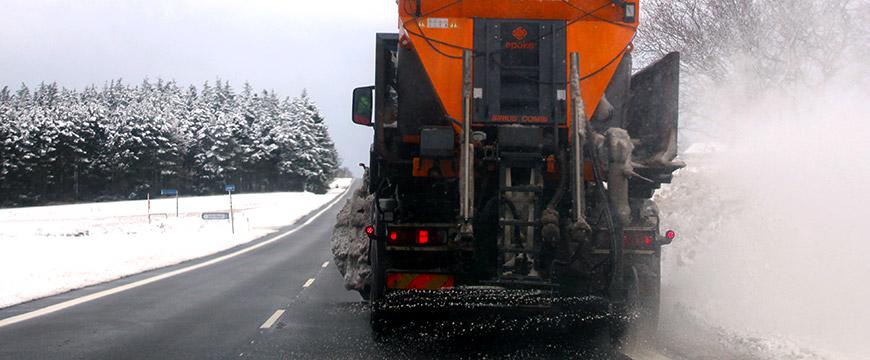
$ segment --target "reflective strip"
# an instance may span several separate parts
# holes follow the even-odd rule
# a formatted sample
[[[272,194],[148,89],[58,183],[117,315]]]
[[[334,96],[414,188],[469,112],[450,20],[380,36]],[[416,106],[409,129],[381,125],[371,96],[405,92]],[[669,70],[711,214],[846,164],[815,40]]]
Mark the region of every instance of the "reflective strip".
[[[387,288],[394,289],[436,290],[446,288],[452,288],[454,285],[454,277],[449,275],[435,274],[400,273],[387,273]]]

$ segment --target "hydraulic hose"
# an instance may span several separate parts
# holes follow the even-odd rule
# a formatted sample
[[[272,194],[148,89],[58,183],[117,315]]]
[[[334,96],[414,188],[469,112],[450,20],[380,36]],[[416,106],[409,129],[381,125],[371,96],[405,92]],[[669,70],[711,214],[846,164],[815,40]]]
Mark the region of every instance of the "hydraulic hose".
[[[617,231],[617,225],[614,219],[609,198],[606,193],[603,183],[602,177],[600,173],[601,159],[597,149],[594,145],[592,150],[593,164],[593,175],[597,185],[596,187],[601,198],[608,206],[604,206],[605,216],[611,236],[611,248],[610,255],[611,265],[610,288],[616,280],[616,276],[619,274],[618,267],[621,263],[617,258],[616,250],[620,245],[621,238]]]

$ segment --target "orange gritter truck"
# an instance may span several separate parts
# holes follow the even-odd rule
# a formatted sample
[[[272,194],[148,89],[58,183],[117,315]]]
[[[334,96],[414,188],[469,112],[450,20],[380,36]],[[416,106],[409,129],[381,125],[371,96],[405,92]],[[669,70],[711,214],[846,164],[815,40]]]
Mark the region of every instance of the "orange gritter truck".
[[[685,164],[676,159],[680,54],[672,53],[633,74],[631,45],[639,25],[639,2],[619,0],[398,0],[399,33],[376,35],[375,85],[354,89],[352,115],[355,124],[372,127],[374,135],[364,188],[366,223],[360,231],[367,237],[367,263],[372,268],[359,292],[370,301],[375,329],[398,312],[422,312],[422,306],[447,306],[453,298],[473,299],[482,307],[563,311],[594,304],[614,317],[617,330],[632,324],[655,329],[658,314],[661,248],[674,238],[673,231],[662,233],[653,193]]]

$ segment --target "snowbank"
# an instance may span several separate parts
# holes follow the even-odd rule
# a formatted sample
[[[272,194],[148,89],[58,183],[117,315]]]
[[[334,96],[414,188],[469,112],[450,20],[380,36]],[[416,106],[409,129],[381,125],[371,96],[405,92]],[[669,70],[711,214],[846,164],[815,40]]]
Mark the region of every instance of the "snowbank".
[[[228,196],[182,197],[179,201],[179,217],[175,217],[175,199],[151,200],[151,223],[148,222],[146,201],[133,201],[55,206],[0,210],[0,308],[39,298],[212,254],[254,240],[288,225],[339,196],[351,185],[353,179],[337,179],[327,194],[289,193],[240,194],[232,196],[235,219],[235,235],[231,234],[230,222],[225,220],[201,220],[202,212],[227,212],[229,208]]]
[[[338,215],[332,238],[332,251],[337,268],[344,278],[346,289],[360,291],[366,297],[366,288],[369,284],[369,276],[371,269],[368,258],[369,240],[364,231],[364,227],[371,222],[371,204],[373,200],[373,195],[368,194],[367,186],[362,186],[346,203]]]

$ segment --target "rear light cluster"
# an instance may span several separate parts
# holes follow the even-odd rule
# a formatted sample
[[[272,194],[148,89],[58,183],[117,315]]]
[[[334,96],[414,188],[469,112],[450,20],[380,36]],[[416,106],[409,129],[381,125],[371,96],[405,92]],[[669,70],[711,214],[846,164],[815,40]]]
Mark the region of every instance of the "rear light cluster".
[[[656,244],[656,240],[654,232],[628,232],[628,231],[624,233],[623,241],[624,239],[624,247],[627,249],[653,249]]]
[[[442,245],[446,244],[447,235],[445,230],[417,229],[390,229],[388,233],[388,243],[395,245]]]

